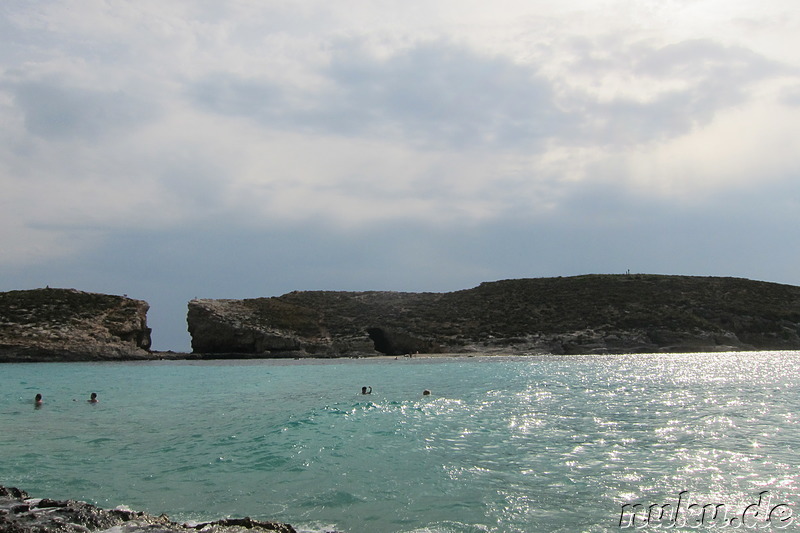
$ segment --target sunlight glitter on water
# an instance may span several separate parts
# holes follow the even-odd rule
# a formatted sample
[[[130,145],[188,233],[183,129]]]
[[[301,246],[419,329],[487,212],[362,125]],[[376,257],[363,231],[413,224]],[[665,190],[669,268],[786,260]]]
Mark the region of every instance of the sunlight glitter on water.
[[[119,504],[188,519],[245,516],[283,520],[310,530],[324,526],[347,532],[474,531],[508,532],[547,531],[616,531],[621,505],[633,502],[665,504],[687,490],[697,502],[723,502],[731,508],[746,508],[763,489],[800,511],[800,476],[795,463],[800,444],[800,359],[796,353],[755,353],[387,361],[259,362],[4,366],[0,410],[0,481],[48,496],[85,499],[114,507]],[[71,400],[96,388],[102,400],[95,408]],[[45,390],[46,407],[35,412],[28,403],[34,392]],[[364,383],[375,387],[369,398],[359,394]],[[421,397],[423,387],[435,391],[431,397]]]

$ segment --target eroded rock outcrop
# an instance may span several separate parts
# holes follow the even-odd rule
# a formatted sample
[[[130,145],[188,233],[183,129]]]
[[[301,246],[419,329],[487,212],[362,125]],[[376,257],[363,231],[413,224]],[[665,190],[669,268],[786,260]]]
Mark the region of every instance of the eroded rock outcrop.
[[[391,355],[420,352],[470,352],[523,354],[675,352],[768,349],[800,349],[800,287],[732,278],[644,275],[590,275],[573,277],[508,280],[484,283],[476,288],[448,293],[349,292],[314,291],[294,292],[279,297],[238,300],[194,300],[189,302],[188,323],[194,353],[222,356],[226,354],[256,357],[296,356]]]
[[[351,334],[339,328],[332,336],[319,309],[282,300],[278,298],[259,298],[242,300],[193,300],[189,302],[187,318],[188,329],[192,337],[192,349],[194,353],[241,356],[264,356],[281,357],[304,356],[332,356],[350,353],[374,352],[373,344],[365,333],[356,329]]]
[[[151,330],[147,326],[148,304],[144,301],[118,296],[84,292],[72,289],[46,289],[41,289],[0,292],[0,360],[9,362],[138,359],[150,358]]]
[[[58,500],[31,498],[22,490],[0,486],[0,533],[45,533],[49,532],[72,533],[100,532],[129,533],[187,533],[192,532],[215,533],[258,533],[262,532],[285,533],[296,533],[295,529],[288,524],[253,520],[249,518],[235,519],[227,519],[211,522],[192,524],[181,524],[170,521],[166,514],[156,517],[146,513],[121,509],[105,510],[90,504],[73,500]]]

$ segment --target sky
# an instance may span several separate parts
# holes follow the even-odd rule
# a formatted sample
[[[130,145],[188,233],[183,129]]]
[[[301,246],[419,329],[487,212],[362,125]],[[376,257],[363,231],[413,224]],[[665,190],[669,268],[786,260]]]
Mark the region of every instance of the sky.
[[[301,290],[453,291],[500,279],[628,272],[741,277],[800,286],[800,11],[795,0],[422,0],[37,0],[0,1],[0,291],[51,286],[130,296],[149,302],[154,350],[190,351],[185,305],[193,298],[254,298]]]

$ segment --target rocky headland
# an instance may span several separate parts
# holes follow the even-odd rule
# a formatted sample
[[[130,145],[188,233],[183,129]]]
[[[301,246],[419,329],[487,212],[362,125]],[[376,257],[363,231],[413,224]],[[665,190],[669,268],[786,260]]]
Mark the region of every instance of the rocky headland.
[[[19,489],[0,486],[0,533],[46,533],[50,532],[69,533],[103,532],[112,533],[187,533],[191,532],[214,533],[258,533],[262,532],[283,533],[297,533],[291,525],[275,522],[266,522],[243,518],[191,524],[186,523],[182,524],[171,521],[166,515],[153,516],[146,513],[122,509],[105,510],[90,504],[73,500],[53,500],[45,498],[30,498],[27,493]]]
[[[507,280],[483,283],[475,288],[447,293],[298,291],[276,297],[235,300],[196,299],[189,302],[187,320],[195,357],[334,357],[358,355],[397,355],[415,353],[585,354],[786,349],[800,349],[800,287],[737,278],[637,275],[590,275],[570,277]]]
[[[470,289],[446,293],[298,291],[275,297],[232,300],[195,299],[188,303],[187,326],[192,339],[192,354],[152,352],[146,302],[121,296],[52,288],[0,292],[0,362],[65,361],[204,358],[332,357],[446,353],[451,354],[583,354],[800,349],[800,287],[735,278],[635,274],[522,279],[487,282]]]
[[[40,289],[0,292],[0,361],[11,362],[114,360],[146,359],[154,357],[149,351],[151,343],[151,330],[147,326],[147,313],[149,306],[146,302],[125,297],[85,292],[72,289],[46,289]]]

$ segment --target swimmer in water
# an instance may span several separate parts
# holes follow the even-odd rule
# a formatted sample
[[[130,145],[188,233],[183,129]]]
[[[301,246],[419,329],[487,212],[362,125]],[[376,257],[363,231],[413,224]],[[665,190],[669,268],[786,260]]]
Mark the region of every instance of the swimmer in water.
[[[427,389],[425,389],[422,394],[424,395],[422,396],[427,396],[431,394],[431,391]]]
[[[372,393],[372,389],[371,385],[370,387],[363,386],[361,390],[361,394],[366,395],[366,394],[370,394]]]
[[[89,400],[86,400],[90,403],[98,403],[97,394],[92,392]]]
[[[35,396],[35,400],[34,402],[36,407],[40,407],[43,403],[43,399],[41,394],[37,393]]]

